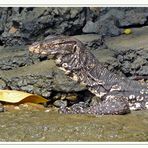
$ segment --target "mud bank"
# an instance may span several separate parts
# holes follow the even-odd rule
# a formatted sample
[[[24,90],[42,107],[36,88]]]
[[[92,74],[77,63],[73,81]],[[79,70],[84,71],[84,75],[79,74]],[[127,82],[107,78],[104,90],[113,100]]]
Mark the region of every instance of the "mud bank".
[[[47,112],[44,109],[39,111],[21,110],[18,111],[1,113],[0,116],[1,120],[0,121],[0,141],[40,141],[48,142],[61,141],[82,141],[80,142],[87,141],[93,142],[108,141],[134,141],[132,142],[148,141],[148,130],[147,126],[148,122],[148,111],[141,111],[133,112],[130,114],[122,116],[101,116],[79,115],[69,115],[59,114],[55,111],[51,111]]]

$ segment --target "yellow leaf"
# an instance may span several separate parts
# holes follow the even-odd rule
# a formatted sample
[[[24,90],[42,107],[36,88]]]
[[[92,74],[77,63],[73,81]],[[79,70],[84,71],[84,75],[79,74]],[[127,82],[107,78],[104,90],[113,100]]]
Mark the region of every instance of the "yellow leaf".
[[[124,29],[123,33],[124,31],[124,35],[125,33],[127,35],[132,33],[132,30],[130,29]]]
[[[38,103],[44,103],[48,101],[48,100],[40,96],[24,92],[15,90],[0,90],[0,101],[11,103],[23,103],[27,102]]]

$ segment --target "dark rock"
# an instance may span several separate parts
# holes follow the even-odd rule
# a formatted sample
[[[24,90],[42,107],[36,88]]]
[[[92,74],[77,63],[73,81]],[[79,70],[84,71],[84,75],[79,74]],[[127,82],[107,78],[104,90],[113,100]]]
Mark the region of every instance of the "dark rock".
[[[84,27],[83,28],[83,32],[86,33],[98,33],[99,31],[99,27],[98,29],[96,24],[97,23],[95,23],[91,21],[87,21]]]
[[[30,65],[34,63],[36,63],[40,61],[39,57],[35,56],[35,55],[30,58],[30,57],[26,49],[26,47],[20,47],[16,48],[11,48],[11,51],[10,48],[4,48],[0,50],[1,54],[0,59],[0,69],[3,70],[9,70],[16,69],[16,68],[25,66]]]
[[[130,35],[123,35],[116,37],[110,38],[112,37],[106,37],[105,39],[105,43],[107,47],[115,53],[113,57],[116,59],[117,59],[118,66],[118,70],[123,71],[121,72],[127,76],[127,77],[148,75],[146,68],[148,64],[148,43],[147,45],[148,35],[147,26],[145,27],[137,28],[133,28],[132,31],[133,33]],[[144,70],[143,68],[144,66]]]
[[[124,51],[121,55],[121,53],[118,54],[117,59],[119,60],[120,66],[121,69],[123,73],[127,76],[140,75],[140,76],[144,75],[148,75],[147,68],[148,61],[146,57],[148,56],[143,56],[148,54],[148,52],[145,50],[141,49],[142,50],[132,50]],[[143,54],[144,52],[146,54]],[[141,52],[142,54],[140,54]]]
[[[128,76],[130,76],[131,67],[131,63],[129,61],[125,61],[122,65],[121,69],[124,74]]]
[[[137,74],[138,72],[138,75],[143,76],[148,76],[148,65],[144,66],[143,66],[138,70]]]
[[[54,91],[65,92],[76,92],[80,91],[85,90],[86,87],[81,85],[78,85],[78,83],[74,81],[73,81],[69,78],[65,76],[64,72],[58,69],[57,68],[54,72],[54,79],[52,85],[53,85],[53,89]]]
[[[144,12],[144,8],[141,8],[141,11],[138,12],[137,9],[132,9],[128,11],[125,11],[125,13],[123,13],[122,17],[121,15],[118,21],[119,24],[117,25],[120,27],[127,27],[134,26],[138,25],[136,26],[141,26],[145,24],[147,21],[148,11],[147,9],[147,12]]]
[[[148,61],[145,59],[143,58],[145,57],[139,56],[137,54],[137,56],[134,60],[131,66],[132,69],[135,69],[135,71],[147,64]]]
[[[96,49],[102,49],[106,47],[104,43],[104,39],[103,36],[95,34],[86,34],[84,35],[75,35],[74,37],[78,39],[82,42],[83,42],[83,43],[86,47],[87,48],[91,50]]]
[[[102,15],[101,11],[96,20],[96,21],[93,22],[89,21],[86,23],[83,29],[84,34],[85,33],[89,33],[93,32],[94,34],[94,32],[99,34],[101,35],[105,35],[116,36],[120,34],[121,34],[121,32],[119,28],[117,27],[116,22],[116,17],[113,16],[118,14],[115,13],[117,13],[116,11],[118,10],[114,9],[116,10],[112,9],[114,10],[110,9],[112,10],[106,10],[106,12],[104,15],[104,11]]]
[[[46,36],[50,34],[64,34],[71,35],[80,33],[84,23],[85,19],[85,9],[80,7],[77,8],[63,7],[56,8],[56,7],[47,8],[43,7],[44,8],[39,7],[35,8],[26,8],[28,7],[22,8],[18,8],[12,7],[14,8],[7,8],[3,9],[3,7],[1,12],[4,18],[2,20],[1,18],[2,24],[0,27],[1,36],[0,39],[6,46],[12,46],[28,44],[38,39],[44,38]]]
[[[94,22],[89,21],[87,22],[83,29],[83,32],[86,33],[96,33],[101,35],[105,35],[116,36],[121,34],[121,33],[120,29],[116,26],[114,20],[106,19],[104,20],[99,20],[93,23]]]
[[[0,73],[1,78],[2,78],[10,89],[17,90],[22,90],[30,93],[34,93],[45,97],[49,99],[53,91],[66,92],[77,92],[87,89],[83,86],[80,86],[80,85],[73,81],[69,78],[65,76],[64,72],[61,71],[56,69],[55,65],[52,60],[49,60],[27,66],[17,68],[12,70],[2,71]]]
[[[47,78],[46,79],[46,75],[50,75],[51,77],[52,78],[51,74],[49,73],[45,75],[30,75],[15,77],[9,78],[11,79],[7,78],[6,82],[7,80],[7,87],[8,85],[11,89],[18,90],[26,91],[27,92],[36,94],[41,95],[45,97],[45,95],[47,99],[48,98],[50,97],[50,93],[48,94],[47,95],[48,91],[51,92],[52,84],[51,86],[52,79]]]

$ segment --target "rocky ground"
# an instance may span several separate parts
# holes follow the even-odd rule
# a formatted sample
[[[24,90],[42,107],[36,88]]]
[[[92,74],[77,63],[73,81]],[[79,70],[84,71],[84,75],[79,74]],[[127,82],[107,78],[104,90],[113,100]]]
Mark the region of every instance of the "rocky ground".
[[[63,71],[57,69],[53,60],[48,59],[44,56],[31,55],[28,51],[28,45],[35,41],[42,40],[49,37],[51,35],[59,35],[61,34],[73,36],[81,40],[90,51],[96,56],[99,61],[111,71],[124,76],[137,80],[141,79],[148,80],[148,47],[147,43],[148,39],[148,8],[61,8],[17,8],[1,8],[0,11],[1,16],[0,19],[0,89],[7,89],[20,90],[41,95],[49,100],[48,106],[52,105],[59,107],[64,104],[65,106],[73,104],[79,101],[90,101],[93,96],[84,86],[78,84],[65,76]],[[51,112],[45,115],[45,108],[41,111],[32,111],[8,112],[0,114],[2,120],[0,122],[0,127],[2,131],[0,135],[0,141],[56,141],[125,141],[147,141],[148,132],[146,126],[148,120],[146,119],[147,111],[143,112],[133,113],[124,117],[120,116],[114,117],[104,117],[98,118],[90,116],[69,116],[71,115],[66,116]],[[13,133],[17,126],[19,130],[12,138],[7,135],[11,134],[5,128],[9,129],[12,122],[14,124],[14,128],[9,131]],[[24,134],[19,137],[16,137],[21,133],[28,133],[28,129],[32,129],[29,137]],[[130,28],[132,32],[129,34],[124,34],[125,28]],[[34,121],[30,120],[29,116],[34,116],[38,122],[34,123]],[[117,133],[110,132],[118,124],[120,125],[117,128]],[[131,121],[137,123],[135,127],[127,124]],[[84,119],[86,120],[86,124],[83,128],[81,125]],[[96,128],[103,132],[100,135],[95,131]],[[26,131],[23,127],[28,126],[27,122],[31,123]],[[113,123],[111,126],[107,125],[112,119]],[[54,132],[50,135],[47,134],[50,130]],[[71,137],[70,133],[76,133]],[[57,136],[53,134],[56,130]],[[45,127],[41,125],[45,122]],[[64,122],[68,128],[64,127]],[[55,119],[58,119],[58,125]],[[95,123],[91,128],[89,126]],[[65,137],[61,137],[64,133]],[[34,125],[36,130],[33,129]],[[36,129],[40,126],[39,130]],[[79,138],[76,137],[80,134]],[[19,126],[20,122],[22,126]]]
[[[63,103],[63,101],[61,103],[61,98],[66,97],[63,99],[64,103],[68,104],[74,102],[78,100],[85,101],[89,98],[87,93],[89,93],[85,87],[78,84],[74,81],[64,75],[64,72],[58,69],[55,64],[53,60],[50,60],[45,57],[39,57],[35,55],[29,55],[27,47],[26,47],[13,48],[15,49],[9,47],[1,49],[0,64],[1,69],[0,74],[1,78],[0,85],[1,89],[9,89],[26,91],[30,93],[38,94],[48,99],[52,103],[58,104]],[[148,55],[147,44],[148,33],[146,34],[147,27],[140,28],[132,29],[133,33],[129,35],[124,34],[117,37],[105,37],[103,44],[99,46],[99,48],[94,47],[94,43],[96,42],[101,44],[102,40],[101,41],[100,36],[95,34],[79,35],[73,36],[83,42],[90,51],[96,56],[99,61],[111,71],[128,77],[131,79],[135,79],[139,76],[147,80],[148,72],[147,68],[148,62],[148,58],[147,60]],[[68,94],[69,99],[65,99]],[[82,94],[87,94],[84,96],[80,95]],[[72,99],[70,99],[71,95]],[[60,100],[60,102],[56,101]]]

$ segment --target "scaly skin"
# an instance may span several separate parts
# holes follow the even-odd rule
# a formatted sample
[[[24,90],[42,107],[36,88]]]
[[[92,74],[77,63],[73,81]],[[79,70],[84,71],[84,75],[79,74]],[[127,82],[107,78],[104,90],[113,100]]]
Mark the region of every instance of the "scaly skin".
[[[47,55],[52,55],[52,58],[55,59],[56,65],[61,69],[65,71],[65,74],[74,80],[85,85],[92,93],[101,98],[101,100],[98,104],[91,106],[86,107],[84,104],[76,104],[69,108],[61,108],[60,112],[69,113],[86,113],[102,115],[111,114],[124,114],[128,113],[132,110],[139,110],[148,108],[148,89],[146,85],[142,85],[138,82],[130,80],[124,77],[121,77],[109,71],[104,67],[102,65],[95,57],[83,44],[83,43],[76,39],[71,37],[54,37],[44,41],[34,43],[29,47],[29,51],[33,53]]]

